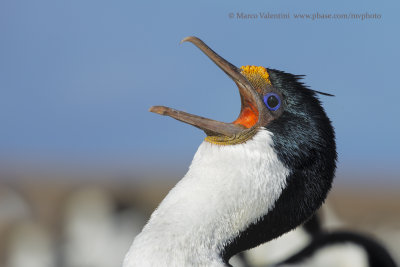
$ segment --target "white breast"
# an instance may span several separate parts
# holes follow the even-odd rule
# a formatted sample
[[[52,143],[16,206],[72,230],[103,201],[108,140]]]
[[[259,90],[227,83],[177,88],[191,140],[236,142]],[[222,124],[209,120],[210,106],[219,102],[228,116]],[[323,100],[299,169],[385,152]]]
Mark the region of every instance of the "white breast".
[[[124,261],[124,267],[169,266],[225,266],[219,256],[223,246],[273,208],[285,185],[289,171],[278,159],[276,154],[272,148],[272,134],[265,130],[260,130],[252,139],[243,144],[228,146],[220,146],[205,142],[201,144],[186,175],[169,193],[151,217],[141,234],[136,237]]]

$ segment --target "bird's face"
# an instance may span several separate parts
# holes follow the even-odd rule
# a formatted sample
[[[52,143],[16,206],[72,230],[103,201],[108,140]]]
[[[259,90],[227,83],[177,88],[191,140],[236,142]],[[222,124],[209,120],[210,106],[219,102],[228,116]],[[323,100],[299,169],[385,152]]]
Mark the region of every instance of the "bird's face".
[[[239,69],[221,57],[199,39],[195,37],[187,37],[181,42],[192,42],[201,50],[235,82],[239,90],[241,101],[241,109],[238,118],[231,123],[220,122],[184,112],[161,106],[154,106],[150,108],[151,112],[169,116],[181,121],[192,125],[201,129],[207,134],[206,141],[220,145],[234,145],[243,143],[252,138],[261,128],[265,128],[269,130],[275,135],[274,129],[277,129],[277,133],[282,138],[291,138],[290,133],[282,132],[282,128],[285,130],[290,131],[288,127],[283,127],[285,124],[300,122],[301,127],[314,127],[315,124],[306,123],[313,117],[318,116],[315,112],[324,114],[322,108],[310,109],[307,105],[314,107],[320,107],[320,102],[314,97],[315,93],[304,87],[297,81],[297,77],[293,75],[259,66],[243,66]],[[303,121],[308,125],[301,125]]]

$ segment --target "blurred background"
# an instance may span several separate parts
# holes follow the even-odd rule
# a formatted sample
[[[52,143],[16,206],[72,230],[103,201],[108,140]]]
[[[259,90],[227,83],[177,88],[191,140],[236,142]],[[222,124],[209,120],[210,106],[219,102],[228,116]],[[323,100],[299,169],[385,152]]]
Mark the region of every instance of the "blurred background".
[[[0,5],[0,266],[10,267],[31,266],[118,267],[125,253],[153,210],[170,189],[185,173],[204,134],[196,128],[147,112],[151,105],[165,105],[222,121],[234,121],[239,111],[240,101],[236,85],[192,44],[178,44],[184,36],[195,35],[201,38],[222,56],[237,66],[246,65],[259,65],[305,75],[304,81],[310,88],[330,93],[336,97],[320,96],[324,106],[336,129],[339,158],[336,180],[328,200],[329,206],[340,222],[337,227],[360,230],[380,240],[400,263],[400,211],[399,100],[398,70],[400,39],[398,32],[400,3],[396,1],[347,1],[323,2],[314,0],[256,1],[201,1],[196,2],[172,1],[45,1],[1,0]],[[379,14],[379,19],[296,19],[295,14]],[[260,13],[289,14],[289,18],[262,19]],[[253,14],[247,19],[237,14]]]

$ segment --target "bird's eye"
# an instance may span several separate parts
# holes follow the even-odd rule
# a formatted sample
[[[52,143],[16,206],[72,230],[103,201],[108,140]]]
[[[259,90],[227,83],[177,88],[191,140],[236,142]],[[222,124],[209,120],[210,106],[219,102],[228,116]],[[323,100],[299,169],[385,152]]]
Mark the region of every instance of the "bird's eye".
[[[268,109],[272,111],[276,111],[281,105],[281,101],[279,95],[278,95],[274,93],[269,93],[264,96],[264,101]]]

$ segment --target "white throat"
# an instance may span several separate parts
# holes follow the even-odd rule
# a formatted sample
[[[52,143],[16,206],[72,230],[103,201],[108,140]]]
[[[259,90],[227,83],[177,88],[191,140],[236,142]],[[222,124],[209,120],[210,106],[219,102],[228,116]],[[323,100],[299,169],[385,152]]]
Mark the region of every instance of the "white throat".
[[[226,244],[236,237],[250,225],[266,214],[273,208],[285,185],[289,171],[278,158],[272,147],[272,134],[265,130],[260,130],[252,139],[243,144],[227,146],[220,146],[206,142],[202,143],[195,155],[189,170],[182,180],[173,188],[155,211],[141,233],[136,237],[124,260],[123,267],[170,266],[226,266],[223,262],[220,254]]]

